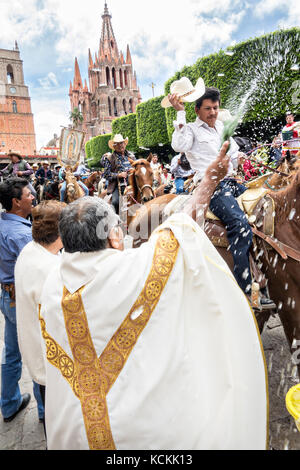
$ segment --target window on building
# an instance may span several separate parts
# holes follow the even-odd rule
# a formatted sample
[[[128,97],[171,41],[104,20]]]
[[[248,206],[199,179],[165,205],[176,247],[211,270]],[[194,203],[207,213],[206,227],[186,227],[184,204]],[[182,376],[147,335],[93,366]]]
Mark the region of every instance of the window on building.
[[[123,84],[123,78],[122,71],[120,68],[119,73],[120,83],[120,87],[123,88],[124,87]]]
[[[124,73],[124,77],[125,87],[129,86],[128,85],[128,81],[127,72],[125,69]]]
[[[13,113],[17,113],[18,112],[17,109],[17,104],[15,100],[14,101],[13,99],[12,104]]]
[[[116,88],[116,75],[115,68],[113,68],[112,71],[112,78],[113,88]]]
[[[10,84],[14,83],[14,77],[13,70],[11,65],[8,65],[7,68],[7,80],[8,84]]]
[[[108,106],[109,116],[113,115],[112,114],[111,109],[111,101],[109,96],[108,98]]]
[[[129,103],[129,113],[133,113],[133,102],[132,98],[130,98]]]
[[[115,97],[113,102],[114,106],[114,116],[118,116],[117,101],[117,100]]]
[[[126,101],[127,100],[123,99],[123,109],[125,114],[127,114]]]
[[[111,84],[110,77],[110,70],[108,66],[106,69],[106,79],[107,85],[110,85]]]

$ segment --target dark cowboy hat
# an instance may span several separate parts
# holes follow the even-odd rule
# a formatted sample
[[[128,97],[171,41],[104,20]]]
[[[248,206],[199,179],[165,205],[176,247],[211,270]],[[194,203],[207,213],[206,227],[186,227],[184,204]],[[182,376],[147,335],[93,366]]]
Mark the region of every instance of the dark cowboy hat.
[[[9,157],[13,156],[17,156],[21,161],[23,158],[20,154],[14,151],[10,150],[8,154]]]

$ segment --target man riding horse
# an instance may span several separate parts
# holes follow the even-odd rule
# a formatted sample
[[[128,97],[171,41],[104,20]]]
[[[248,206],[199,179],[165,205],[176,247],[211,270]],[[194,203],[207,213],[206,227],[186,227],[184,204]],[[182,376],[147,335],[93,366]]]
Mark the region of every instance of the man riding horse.
[[[113,151],[112,155],[105,159],[104,164],[105,168],[103,177],[108,181],[107,194],[112,196],[112,204],[117,214],[119,213],[119,198],[120,194],[123,195],[125,190],[128,185],[128,173],[131,168],[131,164],[129,158],[134,161],[135,159],[134,155],[125,150],[128,143],[128,138],[124,139],[121,134],[117,134],[108,144]]]
[[[172,83],[170,90],[171,92],[162,102],[163,107],[173,107],[177,112],[177,119],[174,123],[175,129],[172,140],[172,146],[175,151],[185,153],[193,170],[197,172],[198,181],[202,179],[206,169],[218,154],[221,144],[221,139],[223,128],[223,123],[217,119],[220,105],[220,91],[215,88],[206,88],[202,79],[198,79],[195,88],[188,78],[184,77],[180,80]],[[228,174],[219,184],[210,202],[210,209],[221,221],[226,229],[234,264],[234,274],[239,285],[250,300],[252,287],[252,279],[249,258],[249,254],[252,243],[252,231],[245,214],[240,208],[236,198],[246,191],[246,187],[238,182],[232,175],[234,166],[237,167],[239,155],[238,153],[239,147],[231,137],[229,154],[231,159]],[[185,112],[184,102],[195,102],[196,122],[187,124]],[[260,309],[272,309],[276,307],[275,303],[261,293],[260,298]]]

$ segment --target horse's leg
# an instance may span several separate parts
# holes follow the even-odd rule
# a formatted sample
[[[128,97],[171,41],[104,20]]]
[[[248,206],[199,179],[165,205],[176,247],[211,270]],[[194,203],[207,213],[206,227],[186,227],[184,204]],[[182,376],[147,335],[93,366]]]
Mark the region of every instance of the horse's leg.
[[[300,350],[300,299],[299,282],[300,274],[299,263],[291,259],[286,260],[278,259],[275,269],[273,265],[275,254],[270,255],[270,265],[267,266],[266,271],[269,276],[269,288],[271,297],[276,303],[278,308],[278,312],[293,358],[293,365],[297,365],[299,378],[300,376],[300,352],[297,359],[297,350]]]

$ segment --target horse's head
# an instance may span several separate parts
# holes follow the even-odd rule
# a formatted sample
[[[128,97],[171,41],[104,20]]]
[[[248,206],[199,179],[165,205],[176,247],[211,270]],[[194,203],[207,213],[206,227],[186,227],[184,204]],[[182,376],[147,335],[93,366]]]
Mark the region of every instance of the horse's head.
[[[152,187],[153,185],[153,171],[149,162],[145,159],[140,159],[135,161],[131,161],[135,182],[137,189],[140,194],[142,203],[146,203],[154,198],[154,192]]]

